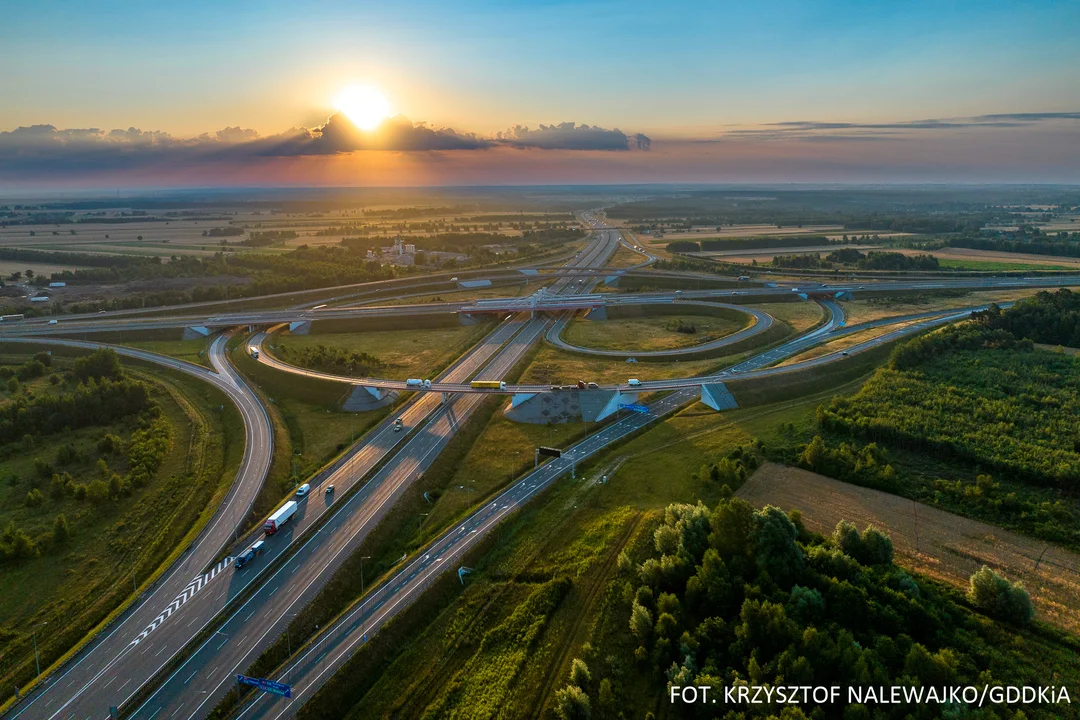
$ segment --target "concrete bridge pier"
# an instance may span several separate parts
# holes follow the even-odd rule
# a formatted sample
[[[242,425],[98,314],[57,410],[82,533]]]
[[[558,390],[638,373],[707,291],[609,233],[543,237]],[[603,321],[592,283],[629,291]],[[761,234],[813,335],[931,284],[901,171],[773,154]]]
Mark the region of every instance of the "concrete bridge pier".
[[[342,409],[351,412],[362,412],[380,408],[392,404],[399,394],[394,390],[386,390],[377,387],[360,385],[356,385],[350,395],[343,404]]]
[[[719,411],[734,409],[738,407],[737,401],[723,383],[712,383],[701,385],[701,402],[714,410]]]
[[[182,339],[186,340],[201,339],[209,337],[212,332],[210,329],[204,326],[188,326],[184,327]]]

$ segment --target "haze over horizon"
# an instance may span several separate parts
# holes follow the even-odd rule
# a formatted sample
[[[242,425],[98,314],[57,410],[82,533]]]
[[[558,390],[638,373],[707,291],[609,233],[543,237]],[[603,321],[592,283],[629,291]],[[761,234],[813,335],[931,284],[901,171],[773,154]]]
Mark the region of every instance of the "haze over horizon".
[[[0,189],[279,186],[404,186],[546,184],[837,182],[908,183],[916,182],[1080,183],[1080,52],[1080,4],[1053,2],[915,2],[896,7],[839,0],[698,6],[680,2],[659,10],[647,3],[401,3],[391,6],[330,2],[311,7],[276,1],[226,7],[199,0],[180,7],[107,2],[93,9],[74,2],[10,8],[0,32],[0,61],[15,71],[0,77],[0,94],[14,101],[0,105]]]

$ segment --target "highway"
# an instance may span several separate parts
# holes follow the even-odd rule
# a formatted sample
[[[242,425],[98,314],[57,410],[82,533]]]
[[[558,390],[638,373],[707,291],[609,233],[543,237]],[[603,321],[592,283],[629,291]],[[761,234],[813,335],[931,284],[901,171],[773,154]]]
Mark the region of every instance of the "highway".
[[[207,380],[227,391],[243,412],[248,430],[248,446],[237,484],[225,503],[231,512],[212,521],[197,543],[131,612],[64,670],[63,674],[20,703],[12,717],[93,717],[110,706],[121,705],[157,672],[258,575],[252,571],[226,582],[224,575],[235,575],[226,560],[203,574],[207,564],[231,541],[237,524],[244,518],[265,477],[272,455],[272,432],[265,411],[225,358],[225,335],[212,342],[209,357],[218,372],[149,352],[116,346],[118,353],[167,365]],[[327,475],[337,483],[341,494],[347,493],[352,481],[365,475],[409,433],[395,433],[389,419],[354,453],[341,461]],[[443,375],[449,380],[465,380],[521,328],[522,323],[505,323]],[[288,538],[319,518],[323,496],[313,496],[304,506],[309,510],[268,546],[267,561],[286,548]],[[437,397],[421,395],[398,412],[408,430],[420,424],[438,405]],[[90,349],[103,346],[99,343],[53,338],[4,338],[4,341],[60,344]],[[231,549],[235,552],[245,547],[249,539]]]
[[[236,607],[230,607],[225,620],[214,628],[214,632],[135,709],[132,717],[201,717],[229,691],[236,672],[240,672],[281,635],[292,616],[309,601],[374,528],[418,474],[426,470],[466,418],[483,400],[479,395],[456,396],[441,406],[436,395],[422,394],[415,399],[416,414],[433,405],[437,409],[422,426],[400,413],[410,433],[397,433],[398,438],[408,435],[407,441],[358,492],[337,502],[348,490],[347,479],[336,473],[314,484],[295,525],[287,526],[266,543],[273,548],[279,536],[289,533],[289,540],[300,539],[286,556],[280,550],[257,561],[263,568],[272,568],[272,573]],[[544,318],[527,321],[515,320],[502,326],[512,328],[509,341],[477,377],[495,379],[505,375],[541,335],[551,320]],[[303,532],[312,525],[306,519],[309,503],[327,502],[327,496],[318,489],[329,482],[339,489],[328,499],[335,511],[312,536]],[[605,258],[615,249],[610,235],[602,232],[600,242],[580,260],[586,263]],[[461,382],[475,370],[475,362],[448,370],[440,380]],[[224,574],[234,585],[245,572],[228,570]],[[382,431],[393,434],[392,420],[388,418]],[[272,563],[281,556],[284,562]]]
[[[630,413],[566,449],[560,458],[551,460],[518,480],[513,485],[432,542],[331,626],[327,628],[274,675],[274,679],[292,686],[292,700],[287,700],[265,693],[255,693],[237,716],[246,720],[274,720],[294,716],[298,708],[351,657],[353,653],[388,621],[412,602],[442,573],[459,569],[459,559],[503,520],[571,471],[573,467],[652,422],[698,399],[697,387],[703,380],[698,378],[694,385],[678,389],[650,403],[648,414]],[[791,371],[838,360],[841,356],[835,353],[783,368],[767,368],[770,364],[799,353],[835,331],[842,334],[843,310],[834,303],[826,303],[829,317],[826,323],[806,336],[800,337],[740,364],[748,377]],[[856,354],[928,328],[962,319],[978,308],[970,308],[933,317],[848,348],[846,352]],[[852,332],[889,323],[883,320],[847,329]],[[913,319],[909,316],[893,322]]]
[[[83,316],[79,319],[62,317],[57,325],[49,325],[41,318],[0,325],[0,336],[54,335],[105,332],[127,332],[200,326],[213,329],[247,325],[268,326],[284,322],[299,322],[329,319],[349,319],[371,317],[402,317],[458,313],[474,303],[470,301],[460,301],[403,305],[349,305],[312,309],[281,309],[227,313],[216,315],[182,315],[159,317],[114,318],[115,313],[99,316]],[[824,297],[843,292],[855,294],[924,291],[948,289],[987,290],[1025,287],[1050,288],[1080,286],[1080,276],[1061,277],[1003,278],[962,278],[942,280],[916,280],[836,283],[825,286],[817,282],[771,287],[756,287],[748,285],[744,288],[697,290],[658,293],[604,294],[604,303],[621,304],[651,304],[676,302],[684,300],[736,300],[740,303],[785,299],[795,292]],[[567,270],[557,275],[552,287],[564,288],[575,279],[595,283],[607,275],[642,271],[612,269],[601,272],[593,270]],[[648,271],[647,276],[701,280],[700,274]],[[522,310],[522,298],[506,298],[507,311]],[[511,276],[520,280],[523,276],[519,273]]]
[[[282,632],[292,613],[304,606],[392,506],[411,481],[430,464],[485,394],[499,391],[471,389],[466,381],[483,366],[479,378],[500,379],[544,332],[553,331],[551,317],[506,321],[434,382],[430,392],[419,392],[393,416],[402,418],[406,431],[394,433],[390,417],[340,461],[317,477],[294,522],[268,542],[269,553],[241,573],[225,563],[203,572],[228,542],[234,526],[246,514],[270,463],[272,434],[264,411],[224,358],[224,337],[211,345],[211,359],[218,372],[137,350],[116,348],[124,354],[166,364],[219,384],[241,408],[248,426],[248,449],[232,492],[192,549],[113,627],[19,707],[13,717],[101,718],[109,706],[124,703],[203,628],[217,629],[137,710],[135,717],[200,717],[228,690],[232,674],[243,669]],[[843,311],[835,301],[822,298],[829,317],[823,326],[713,376],[641,383],[641,387],[613,386],[625,391],[676,390],[650,406],[653,418],[694,400],[702,383],[798,370],[838,359],[837,352],[783,368],[768,367],[821,341],[860,330],[860,326],[842,329]],[[233,314],[184,324],[268,324],[284,318],[356,317],[358,312],[408,316],[415,313],[444,312],[456,302],[426,305],[296,311]],[[381,603],[371,597],[371,627],[378,628],[392,610],[413,597],[438,569],[434,564],[465,551],[473,542],[448,537],[445,552],[399,578],[403,583]],[[553,480],[530,475],[507,491],[506,501],[473,516],[465,534],[479,536]],[[750,288],[611,297],[612,304],[688,302],[734,295],[776,296],[793,288]],[[962,280],[943,283],[890,283],[900,289],[1040,287],[1080,284],[1080,278],[1026,278],[995,282]],[[574,447],[581,460],[638,428],[651,416],[634,415],[612,424]],[[573,260],[581,268],[604,263],[623,239],[615,231],[600,229],[597,241]],[[845,350],[854,355],[906,334],[964,317],[970,310],[932,317]],[[549,292],[589,291],[601,278],[593,274],[582,284],[571,274],[561,274]],[[404,380],[354,379],[303,371],[307,374],[376,387],[406,389]],[[135,329],[129,322],[97,318],[78,328],[90,332],[106,329]],[[100,344],[40,337],[2,338],[3,342],[45,342],[92,348]],[[843,291],[844,285],[798,288],[818,295]],[[388,457],[389,461],[350,497],[349,490]],[[544,392],[549,386],[509,386],[505,392]],[[39,332],[43,326],[16,325],[9,332]],[[456,393],[443,406],[432,392]],[[339,489],[332,497],[317,490],[330,483]],[[857,290],[882,289],[889,283],[872,283]],[[312,677],[312,689],[325,674],[327,666]],[[540,468],[556,474],[560,460]],[[282,365],[262,352],[259,361]],[[308,536],[316,521],[327,522]],[[224,610],[227,616],[221,626],[215,625]],[[240,551],[251,538],[231,548]]]
[[[49,340],[54,344],[93,350],[109,346],[119,354],[178,370],[210,383],[227,394],[242,413],[246,437],[243,459],[229,492],[216,513],[187,550],[151,587],[142,589],[137,602],[116,621],[99,635],[71,661],[49,677],[13,710],[13,718],[84,717],[114,704],[99,694],[113,680],[123,677],[134,639],[143,631],[162,622],[161,617],[179,598],[195,596],[210,582],[202,579],[221,569],[210,564],[232,540],[237,526],[242,524],[267,475],[273,451],[273,434],[269,419],[259,400],[229,363],[224,352],[228,336],[221,336],[211,344],[209,358],[215,370],[141,350],[90,342]],[[41,342],[6,337],[3,342]],[[119,688],[114,687],[110,695],[111,699]]]

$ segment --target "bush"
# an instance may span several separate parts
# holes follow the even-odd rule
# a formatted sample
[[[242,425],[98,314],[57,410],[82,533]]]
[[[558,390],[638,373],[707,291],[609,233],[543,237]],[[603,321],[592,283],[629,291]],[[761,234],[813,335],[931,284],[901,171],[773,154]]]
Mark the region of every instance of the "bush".
[[[56,545],[62,545],[66,543],[70,536],[70,530],[65,514],[60,514],[55,517],[53,532],[53,540]]]
[[[40,506],[43,501],[43,497],[41,493],[38,489],[34,488],[28,492],[25,499],[25,503],[28,507],[35,508]]]
[[[967,598],[975,607],[992,616],[1020,625],[1029,624],[1034,616],[1034,610],[1028,593],[1020,582],[1012,583],[995,571],[984,565],[971,576]]]
[[[91,482],[87,487],[86,496],[89,501],[95,504],[99,504],[109,499],[110,495],[109,486],[102,480],[98,479]]]
[[[562,720],[588,720],[591,716],[591,710],[589,698],[582,689],[576,686],[569,686],[555,693],[555,707],[558,717]]]
[[[893,546],[890,538],[875,527],[868,525],[861,535],[855,526],[847,521],[841,520],[837,525],[833,534],[833,540],[846,554],[864,565],[887,565],[892,563],[893,557]]]
[[[586,663],[579,658],[575,658],[572,663],[570,675],[570,683],[580,688],[587,688],[591,682],[591,674]]]
[[[9,522],[0,536],[0,561],[8,562],[29,559],[37,556],[39,552],[33,541],[25,530],[16,527],[14,522]]]
[[[91,379],[98,380],[105,378],[116,380],[120,379],[122,373],[119,362],[119,357],[113,350],[104,348],[95,351],[88,355],[77,359],[74,365],[74,375],[79,382],[85,382]]]

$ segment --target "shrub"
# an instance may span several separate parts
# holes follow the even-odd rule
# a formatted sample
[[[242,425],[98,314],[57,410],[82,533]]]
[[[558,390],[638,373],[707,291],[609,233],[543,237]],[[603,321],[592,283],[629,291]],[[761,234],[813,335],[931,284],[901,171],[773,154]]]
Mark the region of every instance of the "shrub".
[[[1013,583],[985,565],[971,576],[967,598],[974,606],[992,616],[1020,625],[1028,624],[1035,617],[1029,594],[1019,582]]]
[[[588,720],[591,716],[591,710],[589,698],[580,687],[569,686],[555,693],[555,707],[558,717],[562,720]]]
[[[87,499],[94,504],[99,504],[109,499],[110,495],[109,486],[102,480],[98,479],[93,481],[88,485],[86,493]]]
[[[25,499],[25,503],[28,507],[35,508],[40,506],[43,501],[43,497],[41,493],[38,489],[34,488],[28,492]]]
[[[14,522],[9,522],[0,536],[0,561],[18,561],[27,559],[37,556],[39,552],[35,544],[25,530],[16,527]]]
[[[62,545],[66,543],[70,536],[70,530],[65,514],[60,514],[55,517],[53,532],[53,540],[56,545]]]
[[[570,683],[580,688],[587,688],[591,682],[591,674],[586,663],[579,658],[575,658],[572,663],[570,675]]]

